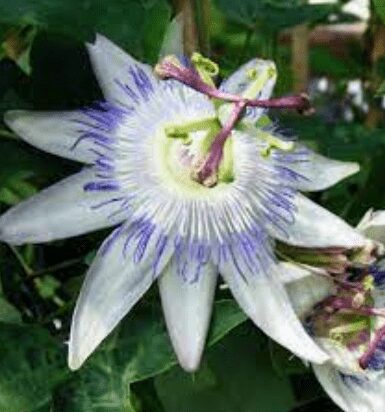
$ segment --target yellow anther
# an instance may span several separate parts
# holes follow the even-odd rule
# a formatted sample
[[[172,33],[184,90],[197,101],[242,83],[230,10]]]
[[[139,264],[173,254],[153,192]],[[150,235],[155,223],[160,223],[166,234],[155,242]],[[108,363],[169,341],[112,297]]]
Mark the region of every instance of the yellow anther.
[[[209,59],[201,55],[200,53],[194,52],[191,57],[191,61],[201,78],[205,83],[209,85],[214,86],[213,78],[219,74],[219,67],[216,63]]]
[[[250,81],[251,80],[255,80],[257,77],[258,73],[257,69],[253,68],[250,69],[246,71],[248,72],[246,74]]]
[[[256,68],[252,68],[247,70],[246,74],[247,78],[252,82],[241,95],[246,98],[251,99],[255,98],[258,94],[265,86],[268,81],[276,76],[276,68],[272,65],[268,65],[270,66],[265,67],[260,70]]]
[[[375,285],[374,282],[374,277],[371,275],[367,275],[363,280],[362,284],[365,290],[365,291],[369,291],[373,290]]]
[[[290,141],[286,141],[279,138],[267,132],[262,130],[258,130],[257,132],[257,136],[264,140],[265,140],[268,145],[268,147],[262,152],[262,156],[268,156],[273,148],[276,148],[283,151],[292,151],[294,148],[294,142]]]
[[[343,335],[340,333],[333,333],[331,330],[329,333],[330,338],[337,342],[341,344],[343,343]]]
[[[274,78],[276,76],[277,72],[275,67],[271,65],[270,67],[269,65],[268,71],[268,75],[270,78]]]

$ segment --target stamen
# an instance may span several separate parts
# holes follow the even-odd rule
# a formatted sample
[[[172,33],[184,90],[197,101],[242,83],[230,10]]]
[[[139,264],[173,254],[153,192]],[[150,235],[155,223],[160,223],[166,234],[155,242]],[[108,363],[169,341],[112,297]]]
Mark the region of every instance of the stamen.
[[[354,299],[333,296],[324,301],[322,306],[327,310],[338,311],[366,316],[376,316],[385,317],[385,309],[380,309],[374,308],[367,306],[362,305],[358,307],[356,305],[357,302],[354,302]]]
[[[213,117],[204,119],[178,124],[171,124],[165,127],[165,133],[167,137],[174,138],[187,138],[189,133],[205,130],[209,130],[213,127],[217,126],[218,122],[216,117]]]
[[[183,66],[175,56],[166,56],[162,61],[155,66],[154,70],[157,75],[162,79],[174,79],[198,91],[211,97],[216,97],[211,93],[215,93],[216,87],[209,85],[203,81],[198,72],[194,69]]]
[[[260,100],[249,98],[263,88],[265,82],[276,75],[275,68],[269,67],[260,75],[252,71],[248,74],[251,79],[255,76],[255,81],[244,96],[235,95],[216,88],[212,79],[218,72],[218,66],[210,60],[205,58],[196,52],[191,59],[195,68],[186,67],[174,56],[168,56],[155,66],[155,72],[163,79],[172,78],[203,94],[215,99],[234,103],[232,110],[224,126],[215,138],[208,155],[198,166],[194,172],[192,178],[207,187],[211,187],[217,184],[218,178],[218,171],[223,155],[224,145],[242,114],[245,107],[297,109],[301,113],[310,114],[312,110],[308,96],[304,94],[273,99]],[[180,137],[188,140],[188,131],[172,129],[166,129],[166,135],[174,137]],[[278,142],[266,135],[270,147],[281,147],[283,142]],[[292,149],[293,144],[287,144],[286,150]]]
[[[330,337],[335,340],[339,340],[340,335],[348,334],[361,331],[361,330],[365,330],[368,326],[368,323],[366,319],[361,319],[363,320],[358,320],[354,322],[334,327],[329,332]]]
[[[213,83],[213,78],[219,74],[219,66],[215,63],[209,59],[204,57],[199,53],[195,52],[191,57],[191,61],[193,64],[199,75],[205,83],[211,86],[215,86],[214,81]]]
[[[265,108],[295,109],[304,114],[312,114],[314,111],[311,106],[309,98],[307,94],[303,94],[296,96],[290,96],[263,100],[253,99],[228,93],[218,89],[204,82],[196,70],[183,66],[175,56],[167,56],[163,61],[157,64],[154,69],[156,74],[163,79],[175,79],[199,92],[216,99],[236,103],[242,103],[246,106]]]

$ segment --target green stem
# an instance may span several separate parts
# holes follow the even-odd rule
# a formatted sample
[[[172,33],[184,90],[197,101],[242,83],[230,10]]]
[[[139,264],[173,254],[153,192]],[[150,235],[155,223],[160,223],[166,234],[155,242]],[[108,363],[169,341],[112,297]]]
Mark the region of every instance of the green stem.
[[[67,268],[74,266],[83,262],[83,258],[77,258],[68,260],[39,270],[33,270],[25,261],[23,257],[19,251],[15,247],[11,246],[10,247],[16,258],[22,267],[26,275],[26,279],[31,280],[41,277],[49,273],[54,273]],[[20,279],[20,282],[24,281],[25,279]]]
[[[20,264],[24,271],[27,276],[27,277],[32,276],[33,272],[33,270],[25,261],[22,255],[19,251],[15,246],[9,245],[9,247]]]
[[[83,258],[74,258],[51,266],[34,272],[30,274],[28,278],[31,279],[43,276],[48,273],[53,273],[76,265],[83,262]]]

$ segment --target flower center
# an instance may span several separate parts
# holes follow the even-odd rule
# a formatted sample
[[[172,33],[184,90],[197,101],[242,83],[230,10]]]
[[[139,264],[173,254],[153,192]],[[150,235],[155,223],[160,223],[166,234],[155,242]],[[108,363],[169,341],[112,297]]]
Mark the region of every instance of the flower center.
[[[155,67],[155,72],[163,79],[171,78],[177,80],[214,100],[214,104],[218,112],[218,116],[223,124],[222,128],[217,129],[213,140],[211,132],[216,129],[211,128],[208,133],[211,144],[204,158],[195,163],[195,168],[192,173],[192,179],[207,187],[215,186],[220,180],[219,172],[221,164],[227,165],[226,159],[222,162],[226,152],[225,145],[243,114],[246,107],[275,108],[294,108],[302,112],[309,112],[311,108],[307,96],[291,96],[277,99],[261,100],[252,98],[262,90],[268,80],[276,75],[275,69],[272,65],[267,67],[260,74],[256,69],[248,71],[249,84],[241,95],[235,95],[217,89],[212,79],[218,72],[218,66],[214,63],[195,52],[191,59],[192,67],[183,66],[176,57],[172,56],[167,57]],[[178,136],[184,136],[184,125],[170,127],[172,132],[177,131]]]
[[[216,152],[211,150],[213,143],[221,129],[221,125],[216,117],[167,125],[164,129],[160,137],[164,146],[164,162],[168,171],[170,176],[178,183],[182,183],[190,188],[200,188],[213,186],[206,179],[202,185],[197,174],[201,169],[207,158],[208,154]],[[216,183],[231,183],[234,179],[232,140],[227,140],[220,149],[221,154],[216,172]]]

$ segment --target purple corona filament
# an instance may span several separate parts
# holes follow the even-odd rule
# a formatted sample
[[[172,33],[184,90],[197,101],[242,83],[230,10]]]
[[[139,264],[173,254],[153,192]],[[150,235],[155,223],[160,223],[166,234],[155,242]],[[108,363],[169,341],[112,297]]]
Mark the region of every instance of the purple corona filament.
[[[368,350],[363,354],[359,360],[359,363],[362,369],[367,369],[377,349],[381,344],[385,335],[385,325],[384,325],[377,331],[374,338],[370,344]]]
[[[158,274],[158,265],[167,249],[173,249],[179,276],[189,283],[195,283],[200,277],[210,256],[217,263],[230,260],[240,278],[246,281],[257,273],[269,271],[270,263],[276,259],[272,252],[272,245],[263,225],[272,224],[285,236],[289,236],[287,229],[295,221],[296,209],[293,199],[297,191],[291,184],[299,180],[307,180],[301,174],[291,171],[287,164],[308,161],[308,152],[302,149],[290,152],[271,151],[272,164],[261,165],[261,175],[267,174],[267,179],[274,179],[273,184],[260,184],[257,196],[261,199],[260,208],[253,218],[252,225],[237,233],[224,233],[220,241],[206,238],[196,239],[188,236],[184,237],[177,233],[173,235],[152,219],[141,214],[135,216],[134,225],[122,224],[122,230],[114,232],[103,248],[103,253],[107,253],[110,247],[120,236],[124,237],[122,255],[125,259],[131,251],[134,263],[141,261],[147,253],[149,243],[156,243],[156,253],[153,259],[153,273],[154,279]],[[136,110],[136,105],[151,104],[151,93],[157,93],[145,72],[138,71],[135,67],[127,70],[128,83],[115,78],[115,83],[124,91],[129,101],[124,107],[109,103],[101,103],[82,109],[77,117],[72,119],[79,137],[71,150],[77,149],[81,144],[92,156],[94,167],[94,176],[83,187],[86,192],[110,192],[113,198],[97,201],[92,210],[112,208],[108,213],[108,218],[112,223],[123,221],[136,210],[136,193],[128,195],[125,191],[126,173],[120,173],[119,165],[115,157],[122,141],[124,151],[127,144],[131,144],[130,129],[122,138],[120,126],[126,121],[130,125],[131,119],[142,115],[140,109]],[[202,159],[195,158],[193,164],[192,177],[202,184],[208,186],[216,184],[218,178],[217,173],[224,155],[225,144],[236,124],[249,106],[269,107],[261,101],[255,101],[225,93],[205,84],[191,66],[186,72],[196,83],[196,90],[201,87],[206,96],[223,97],[230,103],[229,114],[218,134],[211,141],[209,150]],[[171,87],[170,95],[178,92],[172,90],[179,81],[160,82],[161,90]],[[232,205],[234,214],[242,214],[242,208],[236,202]],[[200,95],[198,112],[203,101],[212,109],[212,105]],[[176,104],[175,110],[181,110]],[[198,104],[192,99],[191,104]],[[175,104],[171,98],[170,105]]]
[[[208,187],[214,186],[217,182],[217,174],[220,163],[222,159],[224,145],[226,141],[231,135],[232,130],[240,118],[245,108],[249,106],[263,108],[276,108],[295,109],[302,113],[311,113],[312,111],[308,97],[304,94],[296,96],[289,96],[280,98],[263,100],[245,98],[241,96],[222,91],[211,85],[204,82],[194,68],[183,66],[171,57],[165,59],[155,67],[155,71],[162,79],[174,79],[201,93],[206,95],[212,98],[234,103],[234,107],[227,122],[215,138],[210,148],[209,154],[200,166],[194,176],[197,181]]]

